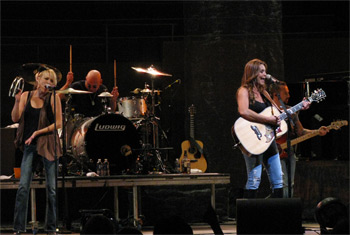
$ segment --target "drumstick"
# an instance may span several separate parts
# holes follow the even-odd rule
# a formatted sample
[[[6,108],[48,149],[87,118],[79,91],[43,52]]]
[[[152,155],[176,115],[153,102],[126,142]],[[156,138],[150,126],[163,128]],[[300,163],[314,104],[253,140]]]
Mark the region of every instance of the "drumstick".
[[[72,45],[70,45],[70,72],[72,72]]]
[[[114,87],[116,87],[116,60],[114,60]]]

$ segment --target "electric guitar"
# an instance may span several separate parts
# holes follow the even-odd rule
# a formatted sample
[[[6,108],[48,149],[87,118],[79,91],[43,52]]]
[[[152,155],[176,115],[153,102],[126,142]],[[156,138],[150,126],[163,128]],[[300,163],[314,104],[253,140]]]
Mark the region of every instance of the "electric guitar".
[[[207,170],[207,163],[203,153],[203,142],[198,140],[195,140],[194,133],[194,128],[195,124],[194,121],[194,117],[196,110],[195,111],[195,106],[193,104],[189,107],[190,119],[190,136],[189,140],[183,141],[181,145],[182,151],[182,153],[180,159],[179,158],[180,164],[182,161],[184,156],[184,152],[187,151],[187,156],[189,160],[190,158],[191,164],[191,168],[194,169],[198,169],[204,172]],[[182,172],[182,165],[181,163],[180,165],[180,169]]]
[[[317,130],[315,130],[311,132],[304,135],[291,140],[291,146],[293,146],[299,143],[314,137],[319,135],[319,131]],[[278,147],[280,152],[280,158],[285,158],[288,156],[286,152],[283,150],[287,149],[287,144],[286,140],[287,136],[285,135],[275,141],[278,143]],[[344,120],[340,121],[337,121],[333,122],[328,126],[326,127],[330,130],[334,129],[337,130],[341,128],[342,126],[346,126],[348,125],[348,121]]]
[[[259,123],[252,122],[245,119],[241,117],[237,119],[234,125],[231,129],[233,139],[237,142],[236,146],[240,148],[242,152],[248,155],[258,155],[266,151],[269,147],[275,138],[275,131],[278,138],[288,131],[288,127],[285,119],[289,116],[284,112],[281,113],[276,107],[272,106],[263,110],[260,114],[265,116],[278,115],[282,123],[277,128],[272,126]],[[307,100],[311,103],[314,101],[319,102],[323,100],[326,96],[325,92],[321,89],[317,89],[319,90],[315,90]],[[287,110],[288,114],[292,114],[302,109],[304,101],[301,102]]]

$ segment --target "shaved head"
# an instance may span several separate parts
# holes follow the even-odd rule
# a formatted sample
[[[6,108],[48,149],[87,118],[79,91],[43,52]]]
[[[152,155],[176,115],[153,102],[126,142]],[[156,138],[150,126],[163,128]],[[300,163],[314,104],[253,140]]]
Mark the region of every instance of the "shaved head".
[[[92,92],[96,92],[99,88],[102,83],[101,73],[97,70],[92,70],[90,71],[89,71],[86,77],[85,85],[88,90]]]

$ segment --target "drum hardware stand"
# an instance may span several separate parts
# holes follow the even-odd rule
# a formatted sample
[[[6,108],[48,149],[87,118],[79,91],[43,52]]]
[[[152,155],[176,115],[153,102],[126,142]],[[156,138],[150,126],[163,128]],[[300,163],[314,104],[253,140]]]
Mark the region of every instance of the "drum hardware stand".
[[[159,145],[159,121],[158,123],[159,118],[155,116],[155,91],[154,82],[156,77],[159,76],[171,76],[173,75],[164,73],[157,71],[152,65],[148,68],[146,69],[131,67],[135,70],[139,72],[147,73],[151,75],[151,92],[150,90],[151,98],[151,103],[150,112],[147,117],[146,120],[146,134],[148,138],[148,124],[152,124],[152,140],[153,144],[152,147],[154,148],[148,148],[149,145],[148,140],[146,144],[147,145],[143,145],[143,154],[144,156],[148,154],[151,150],[153,150],[156,157],[157,164],[156,165],[157,169],[159,167],[166,174],[166,170],[163,161],[161,157]],[[148,90],[149,85],[145,82],[145,90]]]
[[[108,101],[107,97],[108,98],[109,97],[110,98],[114,96],[112,95],[108,92],[103,92],[97,97],[101,98],[101,102],[103,105],[103,113],[101,114],[107,114],[111,113],[111,107],[110,107],[107,105]]]

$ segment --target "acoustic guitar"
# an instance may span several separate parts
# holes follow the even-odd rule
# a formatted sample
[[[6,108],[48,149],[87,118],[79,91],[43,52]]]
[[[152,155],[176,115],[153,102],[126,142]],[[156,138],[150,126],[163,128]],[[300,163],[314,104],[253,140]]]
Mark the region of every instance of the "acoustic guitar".
[[[266,151],[269,147],[275,138],[275,132],[278,138],[279,137],[286,133],[289,129],[285,120],[288,116],[285,112],[280,113],[280,111],[276,107],[272,106],[263,110],[260,114],[265,116],[269,116],[273,115],[278,116],[281,121],[280,127],[275,127],[259,123],[251,122],[241,117],[237,119],[234,125],[231,129],[232,133],[231,133],[234,140],[238,139],[237,145],[243,153],[250,155],[258,155]],[[325,98],[326,96],[325,92],[321,89],[318,89],[313,92],[310,97],[307,98],[310,103],[314,101],[319,102]],[[292,114],[303,108],[303,100],[301,102],[287,110],[288,114]]]
[[[194,132],[195,126],[194,118],[196,111],[195,107],[193,104],[189,107],[190,121],[190,136],[189,140],[186,140],[181,143],[182,153],[180,159],[179,158],[180,163],[181,163],[184,157],[184,154],[186,150],[187,152],[187,156],[188,158],[191,162],[191,168],[194,169],[198,169],[204,172],[207,170],[207,163],[203,153],[203,142],[199,140],[195,140],[195,136]],[[180,164],[180,170],[182,171],[182,164]]]

